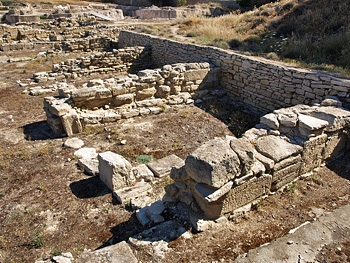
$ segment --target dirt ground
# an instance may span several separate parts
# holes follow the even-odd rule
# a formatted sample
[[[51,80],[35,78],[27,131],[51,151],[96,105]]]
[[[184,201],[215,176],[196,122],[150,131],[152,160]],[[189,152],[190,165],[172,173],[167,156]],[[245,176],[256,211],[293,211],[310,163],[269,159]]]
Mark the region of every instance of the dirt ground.
[[[52,132],[47,124],[43,108],[43,98],[49,95],[30,96],[21,92],[26,88],[18,86],[16,80],[31,78],[32,73],[50,69],[52,62],[48,60],[39,62],[35,60],[29,62],[1,63],[0,80],[0,256],[0,262],[32,262],[70,251],[76,257],[85,249],[96,249],[109,243],[122,241],[144,229],[136,219],[135,214],[113,200],[111,193],[98,178],[85,175],[77,166],[77,161],[73,155],[75,150],[61,146],[67,138],[58,138]],[[191,239],[179,238],[169,243],[170,250],[160,262],[229,262],[250,249],[268,242],[285,234],[290,230],[325,213],[350,202],[350,153],[322,167],[310,177],[299,180],[285,189],[257,203],[253,210],[238,218],[232,219],[225,227],[195,234]],[[76,136],[84,141],[86,147],[94,147],[100,152],[111,150],[126,157],[131,163],[136,164],[135,158],[141,154],[153,155],[154,160],[174,153],[182,159],[204,142],[216,137],[234,134],[238,136],[256,123],[257,119],[238,111],[231,114],[222,105],[207,112],[195,106],[178,107],[169,109],[164,113],[159,115],[132,119],[102,127],[96,127]],[[319,262],[350,262],[349,238],[345,243],[327,246],[319,255]],[[135,254],[141,262],[151,262],[156,261],[147,249],[135,249]],[[161,189],[170,179],[154,185],[155,189]],[[0,55],[22,56],[29,55],[19,52]],[[127,140],[125,145],[119,144],[120,140]],[[61,59],[70,55],[61,55]]]

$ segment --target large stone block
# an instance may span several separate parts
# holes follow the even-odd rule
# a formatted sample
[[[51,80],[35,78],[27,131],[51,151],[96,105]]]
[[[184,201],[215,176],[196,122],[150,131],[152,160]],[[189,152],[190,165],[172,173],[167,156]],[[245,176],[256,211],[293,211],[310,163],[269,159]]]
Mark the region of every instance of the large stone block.
[[[263,155],[271,159],[276,163],[281,161],[293,155],[296,155],[300,153],[303,149],[301,146],[292,144],[284,140],[279,137],[271,135],[263,137],[262,137],[257,140],[255,144],[256,150]]]
[[[100,179],[105,183],[110,190],[115,191],[119,189],[127,186],[131,184],[136,180],[131,170],[132,168],[131,164],[122,156],[112,152],[108,151],[98,155]]]
[[[332,107],[318,107],[318,108],[311,112],[310,115],[319,119],[325,120],[329,123],[326,129],[326,130],[330,132],[340,130],[346,127],[350,127],[350,111],[345,110],[343,109]]]
[[[288,177],[292,174],[296,174],[296,177],[299,176],[300,172],[301,162],[298,162],[277,171],[273,172],[273,179],[272,177],[273,183],[279,181],[283,180]]]
[[[71,111],[63,116],[60,117],[66,134],[68,135],[66,136],[71,136],[74,134],[80,133],[83,130],[82,125],[80,121],[79,116],[76,111],[77,110],[71,109]]]
[[[254,149],[250,141],[244,138],[233,138],[230,143],[230,146],[233,150],[238,156],[240,160],[242,167],[242,173],[245,174],[249,172],[252,168],[254,163]]]
[[[304,174],[309,172],[313,169],[320,166],[323,163],[324,159],[324,151],[327,139],[327,135],[323,134],[316,137],[313,137],[306,141],[303,146],[302,163],[300,174]]]
[[[229,144],[229,140],[221,138],[216,138],[207,142],[198,148],[191,154],[187,158],[185,161],[187,174],[194,180],[199,183],[203,183],[214,187],[219,188],[228,182],[241,174],[241,164],[238,156],[231,148]]]
[[[158,177],[162,177],[170,175],[170,170],[171,172],[172,167],[180,167],[184,165],[184,163],[183,159],[182,159],[177,156],[173,154],[173,155],[168,156],[161,159],[152,161],[146,165],[150,168],[149,169],[153,171],[154,175]]]
[[[255,177],[245,183],[242,184],[231,189],[226,196],[223,202],[222,211],[221,213],[223,214],[231,212],[238,208],[250,203],[258,198],[263,196],[269,193],[271,185],[272,177],[273,176],[265,174],[258,178]]]

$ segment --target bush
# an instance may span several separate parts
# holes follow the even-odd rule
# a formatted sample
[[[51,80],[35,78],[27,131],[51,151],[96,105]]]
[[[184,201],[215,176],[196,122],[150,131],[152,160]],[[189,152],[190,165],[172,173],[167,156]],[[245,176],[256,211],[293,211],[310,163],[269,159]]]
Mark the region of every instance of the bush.
[[[136,161],[143,164],[149,163],[153,158],[152,155],[140,155],[136,157]]]

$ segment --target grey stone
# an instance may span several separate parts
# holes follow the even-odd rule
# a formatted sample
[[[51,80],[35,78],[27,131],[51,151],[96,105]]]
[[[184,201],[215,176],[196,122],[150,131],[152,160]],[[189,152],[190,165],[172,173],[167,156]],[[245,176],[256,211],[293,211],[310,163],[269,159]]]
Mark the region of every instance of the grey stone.
[[[161,159],[152,161],[147,164],[148,168],[153,171],[154,175],[157,177],[162,177],[170,175],[170,172],[173,166],[174,167],[182,166],[184,165],[184,161],[176,155],[172,154],[172,155],[165,157]]]
[[[311,116],[308,116],[303,114],[299,114],[298,118],[299,122],[299,127],[312,131],[319,130],[326,127],[328,124],[328,122],[321,119],[316,118]]]
[[[89,252],[90,251],[85,251],[73,262],[78,263],[94,263],[98,262],[119,263],[139,263],[128,244],[124,241],[104,248]]]
[[[316,118],[327,121],[329,123],[326,129],[328,131],[336,131],[346,127],[350,127],[350,111],[348,111],[344,109],[332,107],[318,107],[318,108],[311,112],[310,115]]]
[[[115,191],[119,189],[127,186],[133,183],[135,180],[134,176],[131,170],[132,167],[130,163],[122,156],[109,151],[98,154],[99,166],[99,172],[100,178],[107,186],[110,190]]]
[[[134,175],[138,180],[140,178],[147,182],[149,182],[153,180],[154,176],[153,172],[148,168],[146,164],[141,164],[137,166],[133,168],[132,167],[132,171]]]
[[[97,158],[97,153],[95,148],[84,147],[74,152],[74,156],[75,156],[81,159],[92,159]]]
[[[279,126],[279,123],[277,117],[274,113],[270,113],[265,115],[260,118],[260,123],[264,124],[270,128],[273,129],[278,130]]]
[[[98,162],[97,158],[93,158],[95,159],[79,159],[78,162],[78,166],[88,175],[94,176],[99,174],[98,166],[99,162]]]
[[[273,160],[275,161],[273,162],[278,162],[290,156],[295,155],[296,155],[301,152],[303,148],[301,146],[292,144],[280,138],[280,137],[270,135],[258,139],[255,144],[255,147],[258,152],[267,157]]]
[[[141,181],[132,186],[119,189],[113,192],[113,194],[121,204],[126,204],[136,197],[138,198],[142,198],[147,196],[153,192],[153,190],[152,186],[148,183]]]
[[[229,145],[229,140],[220,138],[216,138],[207,142],[198,148],[191,154],[187,158],[185,162],[187,174],[194,180],[199,183],[203,183],[216,188],[220,188],[228,182],[241,174],[241,166],[239,158]]]
[[[248,173],[251,169],[254,163],[254,149],[250,141],[244,138],[238,138],[240,139],[232,138],[230,142],[230,146],[233,150],[238,156],[240,160],[240,162],[242,166],[242,173],[244,174]]]
[[[77,149],[81,148],[84,144],[84,142],[80,139],[73,137],[75,138],[69,138],[64,142],[64,146],[67,147],[75,149]]]
[[[233,181],[229,181],[229,182],[225,184],[225,185],[218,189],[213,188],[201,183],[196,184],[194,190],[199,194],[195,195],[195,196],[203,198],[205,202],[211,203],[212,202],[216,202],[230,191],[233,185]]]

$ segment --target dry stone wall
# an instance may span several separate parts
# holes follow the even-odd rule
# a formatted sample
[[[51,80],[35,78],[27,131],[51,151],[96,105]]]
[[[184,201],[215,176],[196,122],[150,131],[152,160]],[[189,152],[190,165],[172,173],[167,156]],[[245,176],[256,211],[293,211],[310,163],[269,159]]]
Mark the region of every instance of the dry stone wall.
[[[150,49],[143,47],[131,47],[133,48],[120,49],[116,49],[111,52],[95,52],[94,54],[87,57],[79,57],[81,58],[67,60],[52,66],[52,72],[40,72],[33,74],[33,79],[38,83],[55,80],[62,80],[66,78],[71,78],[75,79],[84,76],[101,74],[116,73],[116,74],[129,72],[134,73],[138,70],[151,67],[150,60]]]
[[[232,213],[243,206],[248,205],[260,198],[275,191],[292,182],[302,175],[309,173],[322,164],[349,149],[350,143],[350,112],[344,109],[335,107],[340,101],[329,99],[323,102],[323,106],[316,106],[298,105],[293,107],[280,109],[262,117],[259,125],[249,130],[239,139],[230,137],[214,139],[205,143],[189,155],[185,161],[185,165],[172,168],[170,175],[174,183],[166,186],[167,200],[175,199],[190,205],[195,211],[202,210],[208,218],[217,218],[223,215]]]
[[[119,37],[119,47],[136,46],[148,46],[152,47],[152,60],[155,65],[160,66],[165,64],[199,62],[208,62],[221,68],[222,71],[220,84],[228,93],[233,100],[242,105],[251,109],[260,114],[264,114],[279,108],[293,106],[299,104],[311,105],[314,103],[319,103],[328,96],[337,96],[345,104],[350,104],[350,80],[340,78],[330,75],[289,66],[275,62],[241,55],[234,52],[212,47],[208,47],[174,41],[129,31],[121,31]]]
[[[218,85],[217,81],[219,69],[211,67],[209,63],[191,63],[185,64],[164,65],[161,69],[149,70],[140,70],[137,75],[129,74],[128,76],[103,80],[94,80],[90,81],[82,88],[78,89],[73,86],[67,85],[60,88],[58,97],[47,97],[44,101],[44,107],[47,117],[48,125],[58,134],[65,134],[69,136],[82,132],[87,126],[119,121],[117,120],[152,114],[157,114],[163,111],[167,105],[173,105],[193,103],[193,98],[204,96],[208,94],[224,96],[225,95],[212,89]]]

